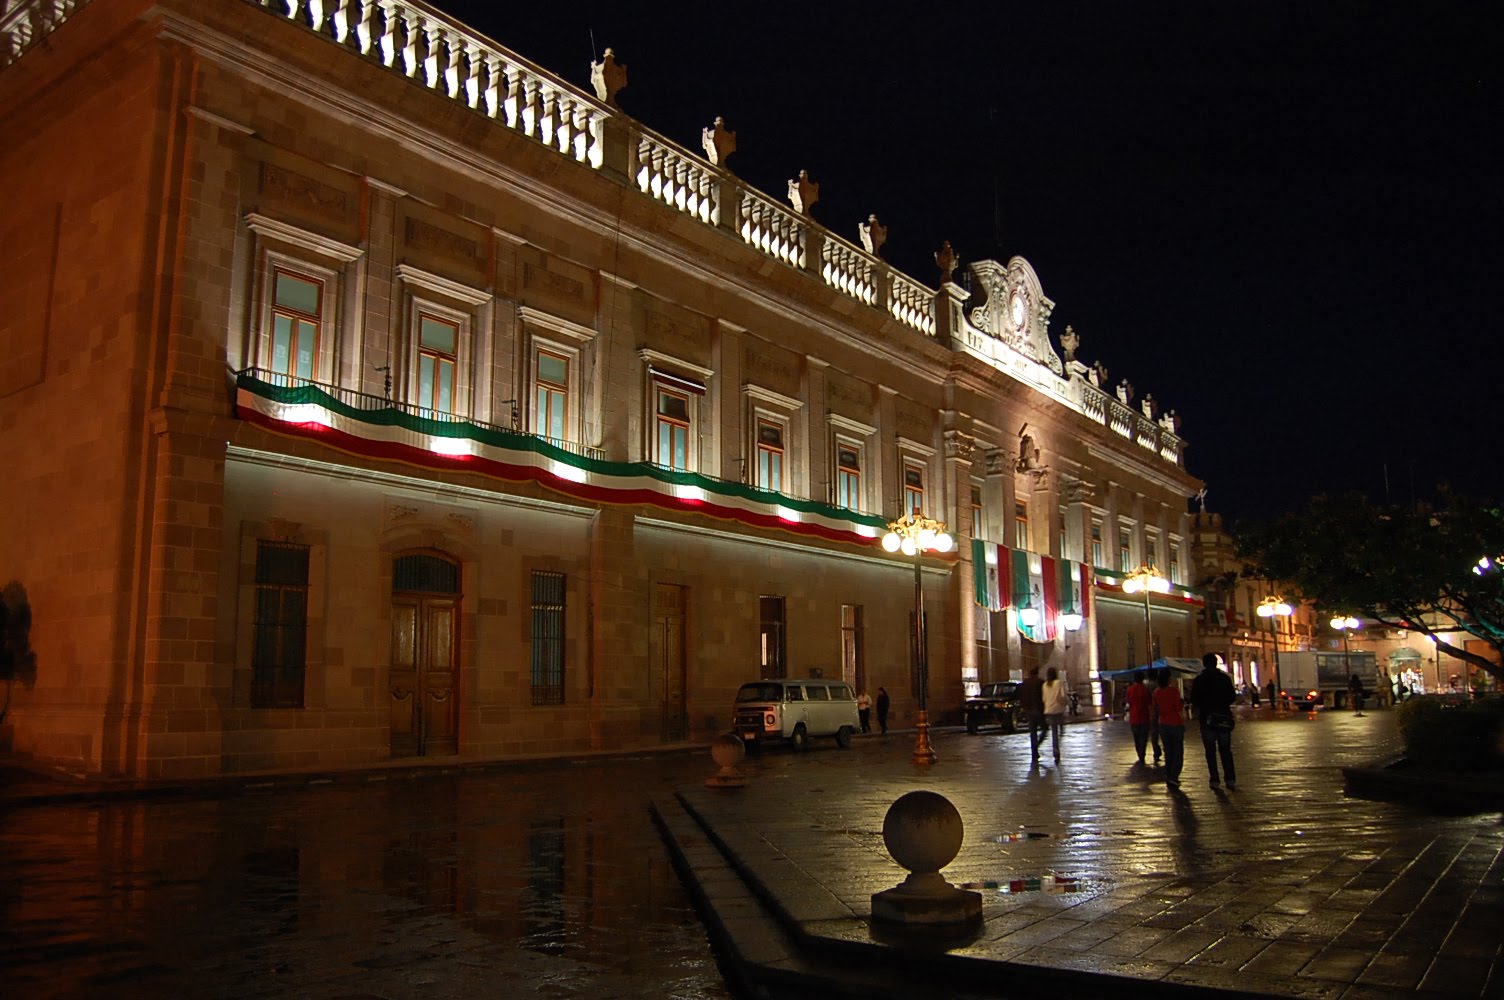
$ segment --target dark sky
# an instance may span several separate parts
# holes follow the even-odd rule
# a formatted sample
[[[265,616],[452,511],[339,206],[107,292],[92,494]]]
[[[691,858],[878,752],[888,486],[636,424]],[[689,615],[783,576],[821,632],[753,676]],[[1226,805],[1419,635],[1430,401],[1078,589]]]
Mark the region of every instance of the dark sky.
[[[1080,353],[1181,414],[1190,471],[1209,483],[1208,507],[1235,517],[1279,513],[1317,492],[1360,488],[1399,501],[1430,494],[1438,481],[1504,500],[1498,350],[1504,259],[1504,4],[1279,2],[946,4],[541,4],[534,6],[436,0],[468,24],[572,82],[588,87],[590,56],[610,44],[630,74],[620,105],[655,131],[698,151],[700,129],[721,114],[739,138],[731,166],[748,182],[781,200],[789,178],[806,168],[822,188],[813,216],[848,240],[873,211],[891,229],[885,257],[928,285],[937,280],[931,252],[949,238],[964,261],[1024,255],[1055,303],[1051,334],[1073,325],[1083,341]]]

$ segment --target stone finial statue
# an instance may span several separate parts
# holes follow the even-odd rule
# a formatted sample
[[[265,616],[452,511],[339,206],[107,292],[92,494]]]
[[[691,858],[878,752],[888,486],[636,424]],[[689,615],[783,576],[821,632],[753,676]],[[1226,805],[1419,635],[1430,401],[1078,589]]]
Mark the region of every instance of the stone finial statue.
[[[1092,383],[1100,388],[1105,388],[1109,383],[1109,372],[1106,366],[1099,359],[1091,368]]]
[[[616,94],[628,86],[627,67],[616,63],[612,47],[604,50],[602,61],[591,63],[591,79],[597,98],[613,108],[619,107],[616,100]]]
[[[940,285],[953,282],[952,276],[959,263],[959,259],[949,241],[945,240],[939,250],[934,255],[935,261],[940,270]]]
[[[1159,407],[1157,402],[1151,393],[1146,395],[1141,402],[1141,409],[1146,417],[1157,422],[1159,417]]]
[[[878,255],[887,238],[888,229],[880,223],[876,215],[872,214],[867,222],[859,224],[859,233],[861,242],[865,250],[871,254]]]
[[[712,164],[725,167],[727,158],[736,151],[736,132],[725,129],[723,117],[716,116],[712,127],[702,129],[702,144],[705,154]]]
[[[808,215],[811,208],[819,200],[819,184],[810,180],[807,170],[800,170],[798,180],[789,180],[788,185],[788,197],[795,210],[802,214]]]
[[[1072,326],[1067,325],[1064,332],[1060,338],[1061,347],[1064,353],[1064,362],[1069,363],[1075,360],[1076,352],[1080,345],[1079,335],[1074,331]]]
[[[1125,378],[1117,386],[1116,393],[1120,401],[1126,405],[1131,405],[1134,397],[1134,391],[1132,386]]]
[[[1171,433],[1178,435],[1179,433],[1181,422],[1176,411],[1172,409],[1159,419],[1160,426]]]

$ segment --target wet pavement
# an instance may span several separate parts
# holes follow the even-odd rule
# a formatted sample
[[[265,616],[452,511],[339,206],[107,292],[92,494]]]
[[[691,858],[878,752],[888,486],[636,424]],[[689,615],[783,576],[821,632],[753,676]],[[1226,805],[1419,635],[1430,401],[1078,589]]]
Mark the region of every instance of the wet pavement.
[[[12,782],[0,824],[0,993],[8,998],[139,997],[457,998],[462,997],[729,997],[707,939],[648,814],[647,797],[702,780],[709,762],[702,751],[437,774],[409,770],[305,779],[300,790],[253,781],[224,783],[213,797],[45,802],[44,795],[88,795],[101,789]]]
[[[825,993],[859,996],[952,995],[1023,996],[1058,988],[1090,995],[1245,994],[1366,1000],[1407,996],[1499,996],[1504,921],[1504,830],[1498,813],[1445,817],[1396,804],[1344,798],[1340,768],[1392,754],[1400,748],[1391,712],[1270,714],[1246,713],[1235,732],[1238,789],[1212,788],[1193,725],[1181,792],[1168,790],[1158,770],[1135,765],[1130,733],[1120,721],[1068,727],[1061,763],[1030,764],[1026,736],[942,734],[935,743],[941,762],[928,771],[911,764],[912,735],[860,740],[852,753],[829,752],[757,760],[747,768],[750,784],[739,791],[688,790],[658,805],[713,928],[725,937],[745,978],[776,990],[821,983]],[[957,806],[966,827],[961,853],[943,874],[982,893],[984,924],[975,934],[947,947],[885,932],[871,923],[871,893],[897,885],[906,874],[888,857],[881,834],[887,807],[901,795],[917,788],[941,792]]]
[[[1093,721],[1067,727],[1063,763],[1030,767],[1025,735],[936,733],[940,763],[927,771],[909,763],[913,732],[859,738],[848,753],[817,741],[808,754],[779,751],[748,759],[749,787],[728,793],[702,786],[714,769],[706,751],[504,765],[473,762],[142,789],[0,781],[0,980],[6,997],[592,998],[760,995],[1031,995],[1056,986],[1077,995],[1126,994],[1145,983],[1161,994],[1181,986],[1353,1000],[1416,995],[1482,996],[1498,988],[1499,944],[1504,938],[1504,830],[1498,814],[1440,818],[1399,805],[1343,798],[1339,765],[1367,763],[1399,749],[1391,713],[1280,716],[1245,715],[1236,731],[1239,789],[1209,789],[1197,739],[1189,740],[1183,796],[1169,794],[1154,768],[1136,768],[1126,725]],[[917,957],[869,927],[870,894],[903,878],[881,843],[883,814],[904,791],[939,790],[960,808],[967,837],[947,877],[984,893],[984,931],[947,958],[933,949]],[[679,805],[667,822],[688,863],[686,891],[650,813],[650,803]],[[934,962],[986,963],[982,976],[953,964],[934,974]]]

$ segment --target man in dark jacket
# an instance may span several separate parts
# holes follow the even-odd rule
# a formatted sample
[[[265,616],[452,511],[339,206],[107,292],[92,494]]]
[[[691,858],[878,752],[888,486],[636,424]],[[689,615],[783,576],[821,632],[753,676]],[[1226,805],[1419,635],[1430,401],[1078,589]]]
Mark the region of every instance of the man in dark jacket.
[[[1039,759],[1039,747],[1047,732],[1044,710],[1043,693],[1043,682],[1039,675],[1039,667],[1033,666],[1028,669],[1026,676],[1018,690],[1021,706],[1029,725],[1032,758],[1036,763]]]
[[[1202,656],[1203,670],[1193,681],[1189,700],[1195,709],[1208,766],[1211,787],[1219,787],[1218,760],[1219,756],[1228,788],[1236,788],[1236,778],[1231,743],[1234,720],[1232,705],[1236,695],[1231,678],[1218,667],[1218,656],[1214,653],[1207,653]]]

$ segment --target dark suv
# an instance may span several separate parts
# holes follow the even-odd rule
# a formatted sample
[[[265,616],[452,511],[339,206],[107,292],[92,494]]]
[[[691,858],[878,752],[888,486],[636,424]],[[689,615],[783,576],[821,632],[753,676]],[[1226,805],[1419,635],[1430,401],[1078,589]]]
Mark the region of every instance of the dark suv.
[[[1018,693],[1019,683],[1009,681],[983,684],[978,697],[968,699],[964,706],[965,723],[968,734],[976,734],[982,726],[999,725],[1005,731],[1010,732],[1019,728],[1023,715],[1020,698]]]

